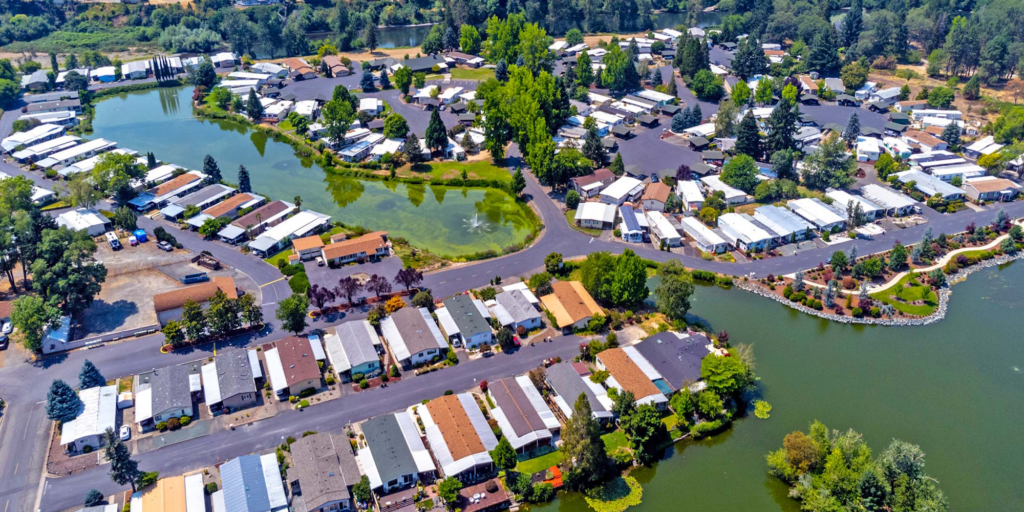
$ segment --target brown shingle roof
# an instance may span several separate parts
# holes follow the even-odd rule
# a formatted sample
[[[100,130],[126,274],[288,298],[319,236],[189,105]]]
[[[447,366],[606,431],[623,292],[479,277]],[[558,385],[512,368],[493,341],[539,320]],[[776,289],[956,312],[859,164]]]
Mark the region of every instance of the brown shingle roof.
[[[293,71],[304,73],[313,71],[311,67],[301,59],[295,57],[284,59],[280,64]]]
[[[326,55],[322,59],[333,72],[341,71],[348,74],[349,68],[336,56],[330,55]]]
[[[378,231],[369,233],[357,238],[333,243],[324,247],[322,252],[324,259],[331,259],[364,253],[369,256],[375,254],[378,248],[386,246],[387,231]]]
[[[973,181],[966,183],[966,186],[970,186],[980,193],[995,192],[1013,188],[1018,188],[1015,183],[1009,180],[1000,178],[989,180]]]
[[[523,389],[514,378],[504,378],[490,385],[489,390],[496,404],[500,408],[517,436],[522,437],[532,432],[547,429],[543,421],[531,404]]]
[[[650,183],[646,188],[642,200],[646,201],[647,199],[658,201],[664,203],[667,201],[671,193],[671,188],[663,183],[658,182],[654,183]]]
[[[915,140],[932,147],[942,144],[944,141],[929,133],[917,130],[907,130],[904,134],[904,136]]]
[[[592,174],[573,178],[572,179],[578,186],[583,187],[599,181],[614,180],[614,174],[608,169],[603,168],[595,170]]]
[[[636,400],[660,393],[660,391],[644,373],[628,356],[621,348],[612,348],[598,354],[598,358],[618,384],[626,391],[632,392]]]
[[[265,221],[289,208],[289,207],[284,201],[274,201],[255,210],[239,218],[231,223],[237,226],[243,228],[249,225],[256,226],[260,223],[257,219],[258,216]]]
[[[426,404],[430,416],[438,427],[452,456],[453,460],[459,460],[468,456],[486,451],[479,437],[461,403],[456,395],[447,395],[432,400]]]
[[[196,174],[189,173],[185,173],[153,188],[151,191],[152,195],[159,197],[174,191],[188,184],[200,179]]]
[[[555,317],[559,328],[568,326],[593,315],[601,313],[601,309],[579,281],[560,281],[552,284],[553,293],[540,298],[544,305]]]
[[[292,244],[295,250],[299,252],[311,249],[321,248],[325,245],[319,235],[315,235],[293,240]]]
[[[231,212],[246,202],[256,199],[256,197],[248,193],[240,193],[229,198],[203,211],[202,212],[215,218],[223,216]]]
[[[311,348],[309,339],[295,336],[291,336],[269,345],[276,346],[286,376],[286,380],[289,386],[308,380],[320,378],[320,370]]]
[[[154,310],[160,312],[182,307],[188,299],[198,302],[206,302],[215,295],[218,290],[223,291],[228,298],[234,299],[238,297],[234,281],[232,277],[214,277],[209,281],[153,295]]]

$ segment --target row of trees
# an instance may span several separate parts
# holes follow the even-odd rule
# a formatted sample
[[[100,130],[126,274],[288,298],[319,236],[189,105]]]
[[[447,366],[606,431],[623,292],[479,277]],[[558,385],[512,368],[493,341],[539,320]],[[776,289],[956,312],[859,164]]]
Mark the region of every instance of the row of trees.
[[[167,344],[177,348],[189,341],[197,342],[211,337],[215,338],[227,335],[241,328],[244,321],[250,328],[263,324],[263,311],[252,294],[245,294],[236,299],[228,297],[223,291],[218,290],[204,309],[202,305],[191,299],[183,304],[181,319],[169,321],[162,329]]]

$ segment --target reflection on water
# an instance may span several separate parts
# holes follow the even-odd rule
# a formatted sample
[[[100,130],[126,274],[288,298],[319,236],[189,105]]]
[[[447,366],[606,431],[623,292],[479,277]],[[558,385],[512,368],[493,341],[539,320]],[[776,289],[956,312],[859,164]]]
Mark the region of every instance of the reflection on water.
[[[490,189],[461,188],[460,194],[447,194],[447,187],[429,187],[433,200],[427,201],[427,184],[406,185],[395,181],[362,180],[325,174],[312,158],[298,156],[292,147],[263,132],[251,130],[246,125],[224,120],[197,120],[190,114],[191,88],[161,89],[124,94],[100,102],[97,106],[93,135],[117,141],[121,147],[154,154],[159,159],[191,169],[201,169],[206,153],[216,159],[227,181],[236,182],[239,164],[249,169],[253,189],[272,198],[292,201],[295,196],[303,197],[303,206],[329,215],[347,224],[389,231],[392,235],[408,239],[412,244],[440,255],[458,256],[488,250],[497,250],[522,241],[529,229],[529,224],[520,206],[506,193]],[[477,213],[493,224],[490,232],[471,234],[462,229],[463,220]]]

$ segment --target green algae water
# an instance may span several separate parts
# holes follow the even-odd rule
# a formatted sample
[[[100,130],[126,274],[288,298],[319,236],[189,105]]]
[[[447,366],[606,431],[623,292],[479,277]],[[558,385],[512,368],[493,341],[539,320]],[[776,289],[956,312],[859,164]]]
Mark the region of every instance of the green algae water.
[[[201,169],[205,154],[214,156],[226,181],[236,182],[238,166],[243,164],[249,171],[253,190],[270,198],[291,201],[297,196],[301,197],[303,207],[331,215],[334,220],[375,230],[386,230],[394,237],[404,237],[414,246],[436,254],[456,257],[488,250],[501,251],[504,247],[523,242],[530,230],[532,221],[510,195],[501,190],[408,184],[328,175],[311,160],[300,158],[290,145],[234,122],[196,119],[192,112],[190,87],[156,89],[122,94],[102,101],[96,107],[92,135],[117,142],[119,146],[143,153],[153,152],[158,159],[191,169]]]
[[[926,471],[935,478],[949,500],[951,511],[1024,510],[1024,429],[1024,316],[1024,265],[1019,262],[999,268],[984,269],[954,287],[947,318],[929,326],[897,328],[841,325],[812,317],[743,291],[699,286],[691,313],[708,321],[716,330],[727,329],[733,342],[753,343],[762,398],[773,406],[769,420],[756,419],[751,412],[730,430],[708,440],[677,443],[656,466],[631,472],[644,486],[643,503],[629,511],[799,511],[798,502],[787,498],[787,487],[768,474],[764,455],[781,446],[784,435],[795,430],[805,430],[815,418],[832,428],[859,430],[876,454],[895,437],[920,445],[926,454]],[[558,501],[532,511],[584,512],[590,510],[580,494],[561,493]]]

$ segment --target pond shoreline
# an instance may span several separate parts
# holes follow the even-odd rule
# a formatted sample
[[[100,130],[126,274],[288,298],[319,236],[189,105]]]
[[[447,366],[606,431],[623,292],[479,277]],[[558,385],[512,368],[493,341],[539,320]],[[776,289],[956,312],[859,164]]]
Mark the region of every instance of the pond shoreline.
[[[909,326],[923,326],[937,322],[945,318],[948,308],[948,303],[951,292],[951,286],[965,281],[970,274],[990,267],[999,266],[1013,262],[1024,257],[1024,250],[1012,255],[1004,255],[980,262],[974,265],[960,270],[955,274],[948,276],[948,284],[939,289],[937,293],[939,303],[935,313],[922,317],[875,318],[865,317],[859,318],[819,311],[787,299],[781,295],[768,290],[756,282],[746,281],[738,281],[734,284],[741,289],[759,296],[779,302],[795,310],[827,320],[845,324],[875,325],[896,327]]]

